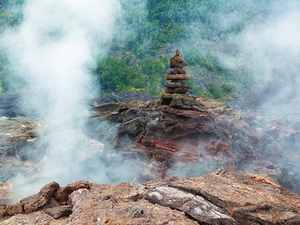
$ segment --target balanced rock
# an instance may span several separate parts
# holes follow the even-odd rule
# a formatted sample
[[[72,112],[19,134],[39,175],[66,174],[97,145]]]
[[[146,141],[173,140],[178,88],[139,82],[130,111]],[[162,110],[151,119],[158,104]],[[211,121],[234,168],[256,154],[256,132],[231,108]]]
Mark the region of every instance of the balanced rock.
[[[172,70],[168,71],[166,76],[166,80],[171,80],[171,82],[170,83],[166,83],[163,85],[167,88],[165,88],[165,92],[169,93],[173,93],[184,94],[187,92],[190,87],[187,85],[183,85],[183,80],[189,80],[190,78],[191,77],[186,75],[186,71],[182,69],[184,67],[189,65],[180,57],[179,56],[179,52],[180,51],[176,50],[176,55],[171,58],[170,59],[170,68],[174,68]]]
[[[179,58],[179,52],[180,51],[176,50],[176,54],[171,58],[170,59],[170,67],[173,68],[182,68],[186,66],[187,66],[189,65],[185,62],[184,61],[180,56]]]

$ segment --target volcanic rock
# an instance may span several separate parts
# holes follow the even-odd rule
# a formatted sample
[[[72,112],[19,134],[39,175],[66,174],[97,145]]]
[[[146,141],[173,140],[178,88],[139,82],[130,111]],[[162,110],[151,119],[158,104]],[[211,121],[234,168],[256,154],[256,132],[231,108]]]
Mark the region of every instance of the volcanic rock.
[[[188,66],[188,64],[184,62],[182,58],[179,57],[179,52],[180,51],[176,50],[176,55],[171,58],[170,59],[170,68],[175,68],[172,70],[167,72],[166,79],[167,80],[171,80],[171,83],[165,83],[165,92],[170,93],[174,93],[185,94],[188,90],[190,88],[188,85],[184,85],[182,81],[185,80],[189,80],[190,76],[185,75],[186,71],[182,69],[183,67]]]
[[[54,182],[51,182],[43,187],[38,194],[33,195],[21,200],[20,203],[24,209],[24,211],[25,213],[32,212],[40,208],[49,202],[54,194],[59,188],[60,187],[58,183]]]
[[[181,87],[177,88],[166,87],[165,90],[165,92],[171,93],[175,93],[184,94],[188,91],[189,88],[185,87]]]
[[[291,225],[300,223],[300,196],[282,187],[267,175],[241,174],[226,171],[222,167],[218,171],[195,178],[174,177],[167,179],[152,180],[143,184],[124,182],[116,185],[108,184],[89,183],[91,189],[78,189],[69,195],[71,206],[60,206],[43,209],[44,215],[39,212],[29,213],[25,215],[15,215],[0,222],[1,225],[22,223],[41,224],[60,224],[76,225],[85,224],[173,224],[207,224],[218,225],[223,224],[242,225],[247,224],[251,225],[258,224],[269,225],[282,224]],[[64,220],[53,220],[64,215]],[[76,186],[76,182],[67,186]]]
[[[83,181],[84,180],[80,180],[78,181],[73,183],[65,186],[64,187],[60,187],[55,194],[55,197],[56,201],[62,205],[66,205],[67,204],[69,195],[74,191],[75,191],[82,188],[89,189],[90,187],[90,186],[89,182]]]
[[[12,215],[19,214],[23,213],[23,207],[21,203],[17,203],[13,205],[9,205],[6,209],[5,215],[10,215],[10,216]]]
[[[299,149],[297,142],[300,138],[300,131],[291,121],[298,121],[295,116],[290,119],[266,120],[249,112],[233,112],[232,108],[226,103],[221,103],[214,100],[206,100],[200,97],[166,93],[162,95],[160,101],[148,102],[140,102],[118,103],[118,107],[113,110],[93,111],[88,123],[89,130],[93,131],[86,134],[90,137],[105,143],[107,154],[112,154],[108,148],[117,149],[117,154],[136,165],[137,177],[141,183],[152,179],[165,178],[176,175],[197,177],[223,167],[228,171],[234,171],[242,173],[261,173],[268,174],[285,187],[300,193],[300,182],[295,171],[297,159],[300,159],[295,149]],[[106,123],[105,130],[100,127],[100,123]],[[289,159],[289,163],[282,163]]]
[[[64,205],[66,206],[59,206],[48,208],[44,210],[43,211],[47,214],[54,218],[55,219],[61,218],[61,217],[65,216],[69,216],[72,212],[72,206],[68,205]]]
[[[188,89],[191,87],[188,85],[183,85],[180,83],[165,83],[166,88],[167,87],[174,88],[181,88],[179,87],[183,88]]]
[[[170,68],[178,68],[182,69],[184,67],[189,65],[185,62],[184,61],[180,56],[179,58],[179,52],[180,51],[176,50],[176,54],[171,58],[170,59]]]
[[[177,74],[175,75],[166,75],[166,80],[189,80],[190,78],[190,76],[183,74]]]
[[[173,75],[182,74],[186,74],[186,71],[181,68],[176,67],[172,70],[167,71],[167,75]]]
[[[3,220],[0,224],[3,225],[16,225],[25,224],[44,225],[49,225],[54,219],[54,218],[44,213],[40,212],[36,212],[29,215],[24,215],[18,214],[9,218],[4,221]]]
[[[21,160],[27,160],[38,161],[42,158],[45,151],[46,150],[44,146],[38,146],[37,142],[39,135],[38,128],[41,133],[43,131],[42,126],[36,118],[30,117],[23,117],[19,116],[14,118],[1,117],[0,120],[1,133],[0,134],[0,147],[1,145],[0,157],[15,157]]]

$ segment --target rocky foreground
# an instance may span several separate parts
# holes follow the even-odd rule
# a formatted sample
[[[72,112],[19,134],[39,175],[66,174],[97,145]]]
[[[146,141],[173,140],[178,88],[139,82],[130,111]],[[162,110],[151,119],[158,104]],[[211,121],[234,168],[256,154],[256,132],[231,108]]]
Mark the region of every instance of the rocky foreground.
[[[113,224],[117,225],[126,224],[159,224],[170,225],[181,224],[185,225],[190,224],[238,225],[279,224],[300,224],[300,196],[282,187],[266,175],[240,174],[232,172],[226,172],[222,167],[218,171],[196,178],[173,177],[169,179],[159,179],[141,184],[129,182],[124,182],[118,185],[91,183],[84,181],[80,181],[61,187],[57,182],[52,182],[43,187],[36,195],[30,196],[10,205],[1,207],[0,214],[3,218],[1,225],[34,224],[45,225],[66,224],[70,225],[91,224]],[[10,183],[1,186],[2,201],[4,194],[8,195],[11,190]]]
[[[300,224],[300,198],[295,192],[300,194],[299,169],[297,164],[299,160],[300,132],[300,117],[296,115],[280,118],[254,114],[250,112],[234,112],[229,105],[197,97],[178,94],[163,94],[160,100],[144,102],[110,103],[94,106],[91,112],[78,115],[74,118],[63,118],[54,125],[33,117],[0,117],[0,178],[2,182],[0,187],[2,224],[182,224]],[[62,187],[56,182],[50,183],[41,189],[39,193],[21,200],[13,190],[11,179],[20,174],[24,177],[36,179],[35,175],[42,169],[42,162],[50,155],[53,159],[62,158],[61,151],[53,153],[51,146],[56,146],[57,139],[51,139],[56,132],[64,144],[65,154],[76,152],[76,157],[72,156],[76,167],[83,165],[86,175],[93,173],[97,176],[107,176],[107,182],[93,183],[81,180]],[[63,123],[81,132],[68,142],[59,132]],[[117,183],[120,177],[130,173],[136,183],[128,182],[114,185],[105,183]],[[122,173],[117,165],[122,164],[130,165],[129,170]],[[71,174],[67,167],[61,174],[66,177]],[[86,121],[79,126],[76,121]],[[96,169],[92,170],[92,165],[96,165]]]

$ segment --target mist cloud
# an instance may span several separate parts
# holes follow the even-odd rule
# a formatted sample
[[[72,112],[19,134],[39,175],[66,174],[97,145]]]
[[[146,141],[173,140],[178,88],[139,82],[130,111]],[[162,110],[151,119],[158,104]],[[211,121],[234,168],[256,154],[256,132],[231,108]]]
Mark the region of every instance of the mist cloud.
[[[23,98],[27,110],[33,111],[48,124],[45,133],[41,133],[38,146],[47,145],[46,155],[39,164],[41,169],[32,178],[24,177],[20,174],[13,181],[21,186],[34,183],[38,189],[47,182],[54,180],[63,185],[81,179],[93,181],[105,181],[106,172],[113,169],[108,169],[99,160],[104,147],[101,143],[90,139],[82,133],[82,127],[87,116],[78,114],[88,110],[86,98],[98,89],[92,82],[89,68],[93,67],[96,57],[104,56],[109,47],[114,32],[116,19],[121,11],[121,6],[118,0],[87,0],[83,1],[75,0],[27,0],[24,5],[23,20],[18,27],[5,32],[2,38],[2,42],[8,50],[9,61],[21,72],[17,75],[26,81],[27,91]],[[94,150],[94,159],[90,158],[91,150]],[[86,168],[90,169],[87,173]]]
[[[262,106],[262,111],[284,115],[290,113],[298,113],[299,109],[300,93],[298,89],[300,78],[300,42],[299,38],[300,32],[300,18],[299,14],[300,8],[300,3],[292,1],[286,4],[279,1],[273,5],[274,9],[272,15],[264,23],[248,27],[239,37],[239,49],[240,53],[236,58],[249,68],[253,73],[258,85],[261,89],[262,94],[261,96],[265,102]],[[282,8],[278,8],[281,4]]]
[[[32,0],[25,3],[24,16],[24,20],[16,31],[12,31],[6,34],[5,40],[9,48],[11,62],[14,61],[15,65],[23,69],[21,76],[25,76],[28,85],[36,91],[36,94],[44,93],[47,97],[47,104],[41,104],[47,107],[47,117],[51,114],[59,114],[63,115],[73,109],[77,109],[80,105],[80,98],[87,95],[87,88],[91,83],[87,68],[94,62],[94,56],[100,52],[105,52],[106,49],[99,49],[97,46],[98,42],[108,44],[112,36],[115,19],[120,10],[120,5],[118,1],[100,1],[92,0],[84,1],[56,0],[52,1],[48,0],[36,1]],[[38,109],[41,114],[46,113]]]

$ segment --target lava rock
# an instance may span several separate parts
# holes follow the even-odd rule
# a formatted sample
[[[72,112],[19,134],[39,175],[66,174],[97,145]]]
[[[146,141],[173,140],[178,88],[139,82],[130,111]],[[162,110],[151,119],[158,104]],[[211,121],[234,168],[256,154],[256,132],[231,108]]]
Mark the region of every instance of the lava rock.
[[[51,182],[43,187],[38,194],[33,195],[28,197],[21,200],[20,203],[23,207],[24,208],[24,212],[27,213],[32,212],[40,208],[49,202],[54,194],[59,188],[60,187],[58,183],[54,182]]]
[[[57,219],[64,216],[69,216],[72,212],[72,206],[70,205],[66,205],[64,206],[58,206],[50,208],[45,209],[44,212],[49,215],[55,219]]]
[[[63,187],[60,187],[55,194],[55,197],[56,201],[62,205],[66,205],[67,204],[69,195],[73,192],[77,190],[82,188],[89,189],[90,187],[90,183],[86,181],[80,180],[70,184]]]

